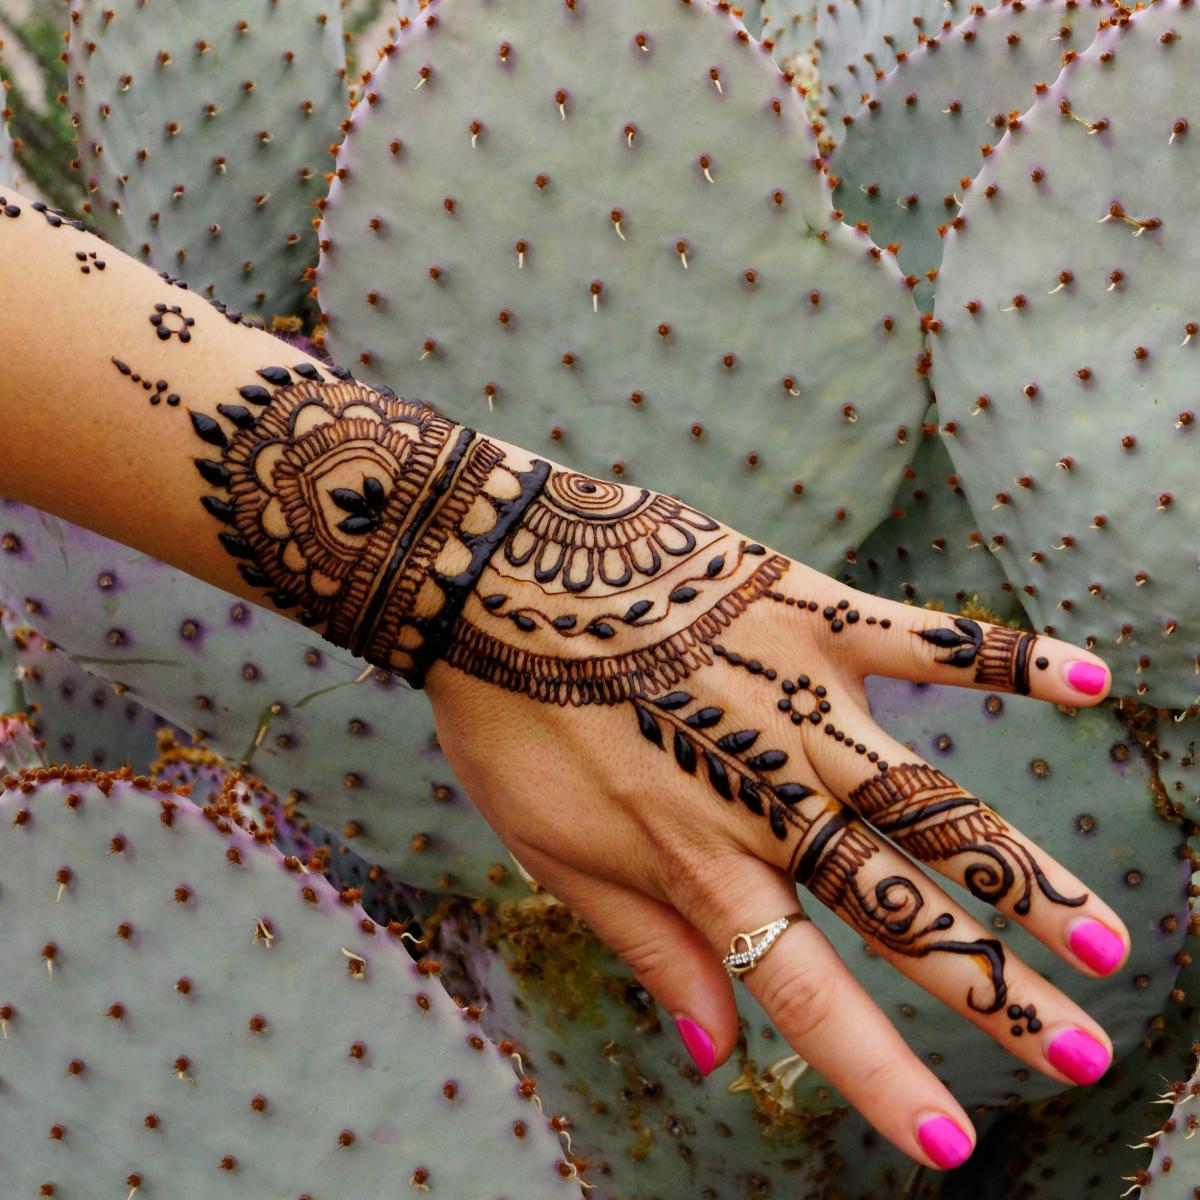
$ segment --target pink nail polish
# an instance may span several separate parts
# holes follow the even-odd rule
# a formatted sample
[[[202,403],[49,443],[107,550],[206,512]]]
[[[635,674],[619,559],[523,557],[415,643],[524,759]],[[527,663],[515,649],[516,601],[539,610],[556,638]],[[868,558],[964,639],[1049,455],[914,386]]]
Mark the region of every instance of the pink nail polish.
[[[1077,1084],[1082,1085],[1093,1083],[1104,1074],[1110,1063],[1110,1056],[1105,1047],[1081,1029],[1071,1028],[1057,1035],[1045,1048],[1046,1057],[1053,1065]]]
[[[1107,669],[1089,662],[1079,661],[1071,661],[1064,666],[1064,674],[1069,685],[1079,692],[1089,695],[1098,695],[1104,691],[1108,683],[1109,675]]]
[[[1068,946],[1084,963],[1102,974],[1110,974],[1125,956],[1125,944],[1119,936],[1099,921],[1089,919],[1079,923],[1068,934]]]
[[[700,1072],[706,1076],[712,1071],[715,1063],[715,1046],[710,1036],[698,1023],[684,1016],[676,1016],[675,1021],[684,1045]]]
[[[954,1121],[944,1116],[935,1116],[924,1121],[918,1126],[917,1136],[921,1147],[941,1169],[950,1169],[959,1165],[969,1157],[973,1149],[971,1139]]]

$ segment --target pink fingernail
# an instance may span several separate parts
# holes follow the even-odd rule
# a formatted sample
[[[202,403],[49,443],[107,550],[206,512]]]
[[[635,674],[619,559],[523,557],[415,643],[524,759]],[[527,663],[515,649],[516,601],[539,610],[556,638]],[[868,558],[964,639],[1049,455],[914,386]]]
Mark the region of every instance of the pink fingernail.
[[[1103,1045],[1081,1029],[1071,1028],[1057,1035],[1045,1048],[1046,1057],[1053,1065],[1080,1086],[1096,1082],[1106,1071],[1111,1061],[1109,1052]]]
[[[677,1016],[675,1020],[682,1040],[690,1056],[701,1073],[706,1076],[712,1071],[715,1063],[715,1046],[710,1036],[698,1023],[684,1016]]]
[[[1109,677],[1107,669],[1089,662],[1073,661],[1064,665],[1064,674],[1069,685],[1079,692],[1089,695],[1097,695],[1103,692],[1107,686]]]
[[[944,1116],[937,1116],[924,1121],[918,1126],[917,1136],[921,1147],[941,1169],[951,1169],[963,1163],[972,1153],[973,1146],[970,1138],[954,1121]]]
[[[1102,974],[1110,974],[1125,956],[1125,943],[1119,936],[1099,921],[1088,919],[1081,922],[1069,931],[1068,942],[1071,950],[1086,964]]]

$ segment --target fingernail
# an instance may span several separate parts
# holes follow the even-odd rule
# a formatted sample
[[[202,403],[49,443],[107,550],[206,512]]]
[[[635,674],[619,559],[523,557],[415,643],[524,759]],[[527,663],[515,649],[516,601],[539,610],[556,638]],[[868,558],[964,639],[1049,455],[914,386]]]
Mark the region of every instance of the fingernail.
[[[1109,675],[1106,668],[1089,662],[1079,661],[1072,661],[1065,664],[1063,671],[1068,684],[1079,692],[1089,695],[1097,695],[1103,692],[1107,686]]]
[[[918,1126],[917,1135],[921,1147],[941,1169],[951,1169],[963,1163],[970,1155],[973,1149],[970,1137],[950,1118],[940,1115],[925,1120]]]
[[[675,1021],[684,1045],[695,1064],[702,1074],[706,1076],[712,1071],[715,1063],[715,1046],[710,1036],[698,1023],[684,1016],[676,1016]]]
[[[1073,1028],[1060,1033],[1049,1042],[1045,1049],[1046,1058],[1058,1069],[1080,1086],[1095,1082],[1104,1074],[1110,1064],[1110,1054],[1106,1048],[1083,1030]]]
[[[1117,934],[1097,920],[1087,918],[1070,928],[1068,934],[1068,944],[1073,953],[1089,966],[1102,974],[1110,974],[1125,956],[1125,944]]]

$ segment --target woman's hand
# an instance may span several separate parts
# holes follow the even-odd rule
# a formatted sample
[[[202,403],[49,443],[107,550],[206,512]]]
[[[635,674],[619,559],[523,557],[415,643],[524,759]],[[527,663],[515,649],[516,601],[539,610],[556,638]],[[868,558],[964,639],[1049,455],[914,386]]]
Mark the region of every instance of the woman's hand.
[[[484,569],[426,683],[444,751],[478,807],[528,871],[583,918],[633,969],[640,981],[678,1021],[687,1047],[704,1073],[730,1056],[738,1033],[732,984],[720,962],[735,937],[797,910],[796,881],[851,925],[876,952],[1037,1070],[1062,1081],[1092,1083],[1110,1062],[1112,1044],[1099,1026],[963,910],[934,879],[938,873],[988,900],[1088,976],[1112,973],[1128,956],[1128,933],[1111,908],[979,799],[883,731],[869,716],[862,679],[869,674],[1027,694],[1052,702],[1090,706],[1106,692],[1110,675],[1098,658],[1061,641],[873,598],[771,551],[669,497],[556,469]],[[916,1160],[943,1167],[957,1165],[972,1149],[971,1122],[949,1092],[920,1061],[811,922],[795,922],[743,979],[787,1041],[883,1134]]]

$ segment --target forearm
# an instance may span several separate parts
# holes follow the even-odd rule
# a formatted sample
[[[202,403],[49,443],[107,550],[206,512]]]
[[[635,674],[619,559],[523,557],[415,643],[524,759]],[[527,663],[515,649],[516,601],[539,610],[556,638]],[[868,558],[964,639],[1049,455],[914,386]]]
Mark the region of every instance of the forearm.
[[[515,447],[483,437],[424,406],[364,385],[241,320],[13,191],[0,188],[0,429],[0,491],[132,546],[223,588],[313,627],[331,641],[420,683],[492,553],[539,492],[551,466]]]

